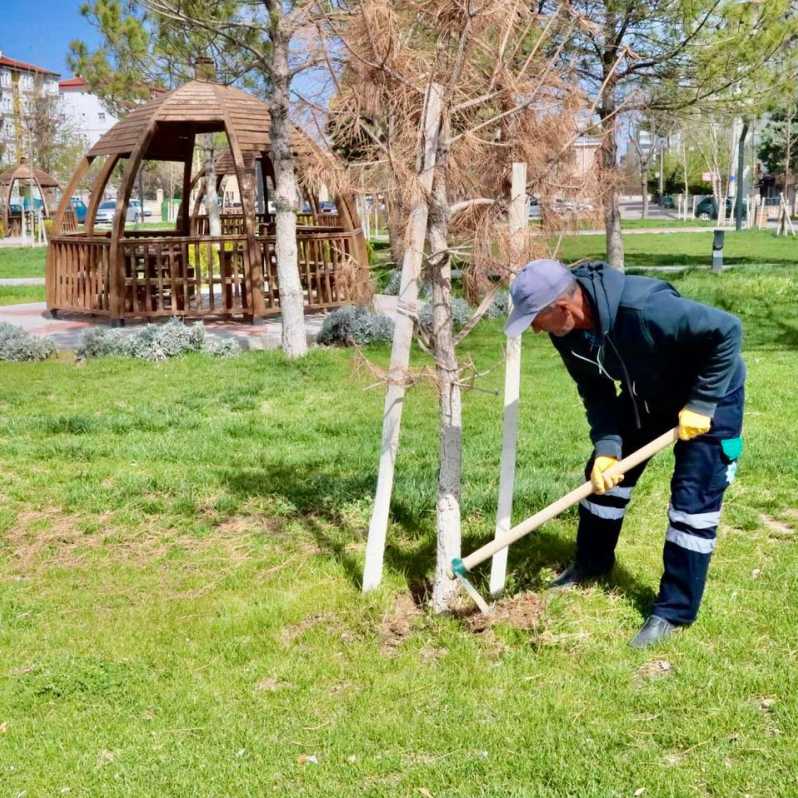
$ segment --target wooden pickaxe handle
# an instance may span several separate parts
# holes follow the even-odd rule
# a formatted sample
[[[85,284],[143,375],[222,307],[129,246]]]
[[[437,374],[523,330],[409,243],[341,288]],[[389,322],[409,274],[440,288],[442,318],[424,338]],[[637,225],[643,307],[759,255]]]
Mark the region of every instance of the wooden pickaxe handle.
[[[508,532],[484,545],[462,560],[453,560],[451,574],[456,572],[470,571],[499,551],[505,548],[595,492],[592,483],[588,481],[545,508],[512,528]],[[625,473],[678,440],[678,427],[674,427],[620,461],[605,472],[609,476]]]

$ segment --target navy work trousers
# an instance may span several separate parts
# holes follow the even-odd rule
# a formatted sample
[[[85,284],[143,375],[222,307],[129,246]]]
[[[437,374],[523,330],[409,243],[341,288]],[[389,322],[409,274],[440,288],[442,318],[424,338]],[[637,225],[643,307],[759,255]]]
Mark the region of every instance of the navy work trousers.
[[[663,556],[664,571],[652,613],[678,625],[691,624],[697,616],[704,589],[710,559],[716,543],[716,533],[725,489],[733,481],[740,452],[744,397],[743,386],[721,399],[717,407],[710,431],[689,441],[675,444],[675,466],[671,484],[671,494]],[[611,569],[626,509],[634,488],[647,463],[643,463],[628,472],[619,486],[602,495],[593,494],[580,504],[577,538],[577,562],[587,571],[599,573]],[[625,457],[674,425],[676,419],[672,416],[644,415],[641,430],[633,427],[621,431]],[[593,463],[592,456],[586,468],[588,479]]]

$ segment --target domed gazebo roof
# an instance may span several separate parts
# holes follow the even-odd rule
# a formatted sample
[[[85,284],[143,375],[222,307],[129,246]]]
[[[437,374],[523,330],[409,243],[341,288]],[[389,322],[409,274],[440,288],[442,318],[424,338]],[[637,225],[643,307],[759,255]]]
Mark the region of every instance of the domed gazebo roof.
[[[261,152],[269,147],[268,131],[270,127],[269,107],[262,101],[236,88],[198,80],[193,80],[136,108],[101,137],[88,153],[89,158],[106,155],[128,156],[148,137],[142,158],[149,160],[183,160],[192,151],[194,134],[218,131],[223,124],[230,136],[235,138],[242,153]]]
[[[31,167],[24,159],[22,162],[0,173],[0,186],[9,185],[18,180],[29,180],[33,179],[42,188],[59,188],[60,184],[56,179],[41,169]]]

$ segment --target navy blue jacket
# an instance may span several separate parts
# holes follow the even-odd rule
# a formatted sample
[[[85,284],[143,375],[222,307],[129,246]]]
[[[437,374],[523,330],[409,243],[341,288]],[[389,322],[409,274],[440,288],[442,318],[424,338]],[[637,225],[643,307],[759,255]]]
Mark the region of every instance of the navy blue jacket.
[[[740,356],[741,323],[734,315],[682,297],[669,283],[660,280],[626,275],[599,261],[580,265],[572,273],[589,298],[597,322],[593,331],[575,330],[562,337],[550,336],[576,385],[585,407],[596,454],[621,457],[621,429],[630,422],[620,414],[631,414],[637,427],[645,426],[647,416],[672,416],[675,425],[679,410],[685,407],[711,417],[719,400],[742,385],[745,378],[745,367]]]

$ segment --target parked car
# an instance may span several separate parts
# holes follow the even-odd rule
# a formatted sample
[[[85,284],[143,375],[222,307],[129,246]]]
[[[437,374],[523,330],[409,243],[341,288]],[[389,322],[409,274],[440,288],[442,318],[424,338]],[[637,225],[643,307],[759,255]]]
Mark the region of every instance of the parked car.
[[[87,211],[87,207],[81,198],[76,196],[70,197],[70,201],[75,217],[76,223],[84,223],[86,218]]]
[[[136,199],[130,199],[128,206],[128,212],[130,216],[130,210],[132,209],[139,221],[152,216],[152,212],[145,207],[142,213],[140,200]]]
[[[112,224],[115,216],[116,208],[116,200],[105,200],[98,207],[95,219],[95,224]],[[126,222],[138,222],[142,221],[141,209],[138,200],[130,200],[127,211]]]
[[[319,202],[319,209],[322,214],[333,214],[337,212],[337,209],[334,202],[329,201]]]
[[[32,197],[28,196],[23,198],[23,204],[26,211],[43,209],[44,205],[43,201],[38,197]]]
[[[116,200],[107,200],[100,203],[96,213],[95,224],[111,224],[114,218],[116,209]]]
[[[718,206],[713,195],[708,195],[697,203],[695,211],[695,217],[704,220],[714,220],[718,218]],[[730,218],[734,211],[735,202],[735,198],[727,197],[725,201],[725,208],[726,218]],[[747,207],[748,203],[747,197],[743,197],[743,205],[744,211]]]

